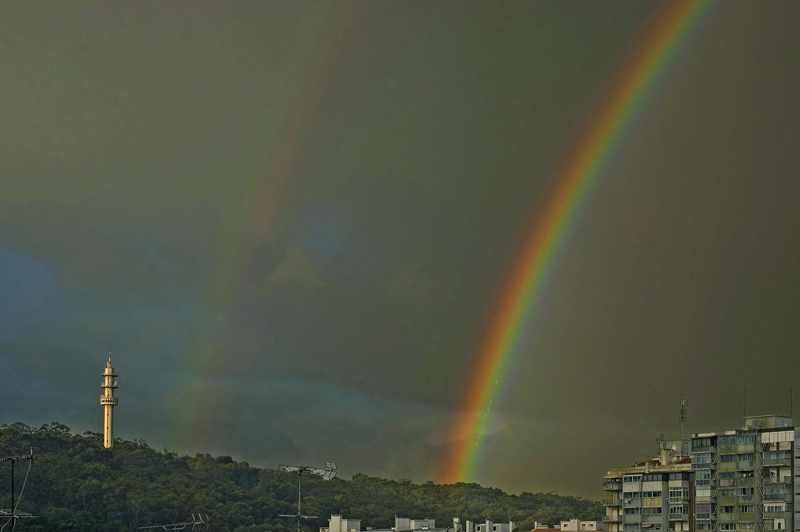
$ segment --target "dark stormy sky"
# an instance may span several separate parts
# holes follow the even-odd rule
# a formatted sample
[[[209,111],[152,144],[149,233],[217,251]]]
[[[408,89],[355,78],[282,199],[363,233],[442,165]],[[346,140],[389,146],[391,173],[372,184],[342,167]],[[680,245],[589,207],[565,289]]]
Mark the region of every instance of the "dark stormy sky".
[[[100,373],[111,348],[120,377],[117,435],[185,453],[223,453],[265,467],[336,460],[345,476],[358,472],[419,481],[438,480],[463,388],[512,264],[588,119],[663,10],[664,2],[540,2],[389,2],[338,4],[290,2],[7,3],[0,19],[0,411],[3,422],[61,422],[78,431],[101,431]],[[598,498],[601,473],[653,454],[657,435],[678,436],[677,402],[682,394],[689,400],[689,432],[738,427],[745,384],[752,413],[787,412],[790,385],[800,385],[800,175],[800,4],[786,2],[725,1],[714,6],[660,83],[584,209],[552,277],[536,332],[518,357],[493,433],[482,483],[513,491],[552,491]]]

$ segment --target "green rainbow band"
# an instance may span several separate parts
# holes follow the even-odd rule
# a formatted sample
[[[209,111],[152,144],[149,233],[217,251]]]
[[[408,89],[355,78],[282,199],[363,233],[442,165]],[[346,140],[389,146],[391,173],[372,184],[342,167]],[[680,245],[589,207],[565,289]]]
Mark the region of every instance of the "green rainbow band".
[[[481,437],[518,352],[518,345],[542,298],[543,289],[552,273],[554,264],[580,214],[582,207],[627,130],[633,123],[661,77],[669,70],[669,65],[711,4],[713,0],[683,0],[670,3],[632,62],[624,69],[618,81],[591,121],[586,134],[578,143],[561,174],[552,197],[539,217],[518,261],[492,322],[468,383],[446,459],[444,482],[472,481],[482,457]]]

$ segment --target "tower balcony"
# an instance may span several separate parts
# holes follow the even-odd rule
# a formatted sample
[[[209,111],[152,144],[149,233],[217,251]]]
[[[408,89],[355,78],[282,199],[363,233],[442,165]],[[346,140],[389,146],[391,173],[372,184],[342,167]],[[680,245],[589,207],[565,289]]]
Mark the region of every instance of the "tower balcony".
[[[101,382],[101,388],[117,388],[119,387],[118,382],[117,380],[112,380],[111,382],[107,382],[105,381]]]
[[[118,398],[111,396],[101,396],[100,401],[101,405],[110,405],[114,406],[118,405]]]

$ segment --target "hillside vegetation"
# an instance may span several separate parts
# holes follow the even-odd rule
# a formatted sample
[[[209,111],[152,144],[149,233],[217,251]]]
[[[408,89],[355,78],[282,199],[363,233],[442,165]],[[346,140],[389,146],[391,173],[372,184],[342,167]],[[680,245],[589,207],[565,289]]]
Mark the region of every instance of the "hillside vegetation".
[[[117,440],[113,449],[103,449],[101,434],[73,435],[68,427],[55,423],[36,428],[17,423],[0,427],[0,456],[27,454],[30,448],[34,449],[35,459],[18,509],[38,516],[19,522],[17,531],[132,531],[141,526],[183,522],[193,513],[201,512],[211,517],[210,530],[244,532],[263,531],[290,532],[297,522],[277,516],[296,513],[297,488],[296,476],[274,470],[256,468],[227,456],[198,455],[191,457],[151,448],[142,440]],[[311,477],[303,477],[303,513],[322,517],[304,523],[303,529],[314,531],[327,524],[328,515],[335,513],[362,520],[362,528],[368,526],[386,528],[394,525],[394,516],[433,517],[439,526],[448,526],[455,515],[462,519],[506,521],[510,518],[519,524],[518,530],[530,530],[535,519],[550,524],[566,518],[599,519],[602,513],[599,503],[576,497],[526,493],[510,495],[500,490],[467,483],[440,485],[432,483],[416,484],[406,480],[390,480],[358,474],[350,480],[338,479],[324,481]],[[0,461],[0,508],[10,508],[10,464]],[[28,466],[26,461],[16,464],[16,490],[18,496]]]

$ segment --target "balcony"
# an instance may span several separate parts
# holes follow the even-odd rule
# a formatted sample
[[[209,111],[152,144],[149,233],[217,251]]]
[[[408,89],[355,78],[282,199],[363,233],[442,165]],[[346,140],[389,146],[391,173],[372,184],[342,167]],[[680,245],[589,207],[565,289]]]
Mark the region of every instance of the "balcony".
[[[626,523],[640,523],[641,521],[641,515],[639,514],[625,514],[623,517],[623,522]]]
[[[736,469],[739,470],[753,470],[754,468],[754,460],[744,460],[736,462]]]
[[[754,495],[737,495],[736,498],[736,504],[740,504],[751,503],[751,505],[754,501]]]
[[[763,460],[763,466],[768,467],[783,466],[787,466],[785,467],[791,466],[791,457],[787,456],[782,458],[772,458]]]
[[[616,515],[618,516],[603,516],[602,521],[605,523],[620,523],[621,521],[621,516]]]
[[[659,524],[663,522],[663,514],[655,514],[651,515],[646,515],[642,516],[642,523],[647,524]]]
[[[102,381],[100,387],[103,388],[117,388],[119,387],[118,382],[117,380],[113,380],[113,381],[107,384],[105,381]]]
[[[116,406],[118,403],[118,398],[115,397],[101,396],[100,401],[101,405],[109,405]]]
[[[623,506],[626,508],[640,508],[642,505],[641,499],[636,498],[638,499],[623,499]]]
[[[687,514],[669,514],[669,521],[688,521],[689,519],[689,515]]]
[[[607,480],[603,482],[602,489],[606,491],[620,491],[622,488],[622,482],[618,481],[611,481]]]
[[[603,500],[601,504],[602,504],[603,507],[615,507],[623,505],[621,500]]]
[[[717,516],[717,521],[721,523],[727,523],[736,522],[738,514],[733,512],[731,513],[719,513]]]

